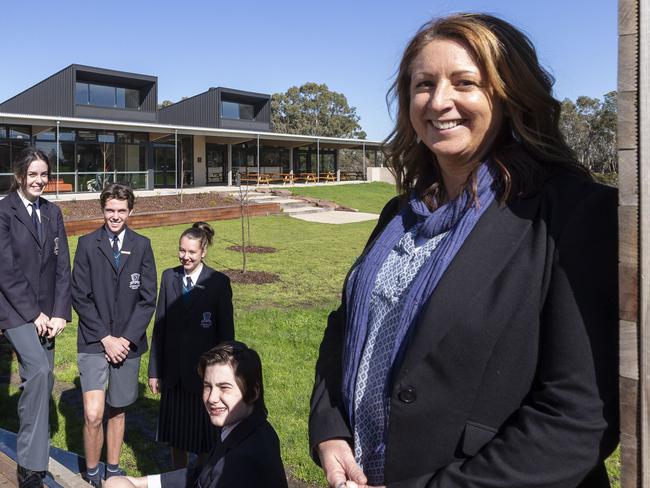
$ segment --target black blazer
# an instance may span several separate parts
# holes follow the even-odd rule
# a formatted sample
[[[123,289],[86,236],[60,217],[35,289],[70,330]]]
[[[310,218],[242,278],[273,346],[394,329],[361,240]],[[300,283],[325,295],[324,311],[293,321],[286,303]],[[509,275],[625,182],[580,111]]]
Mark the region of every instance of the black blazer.
[[[275,488],[287,488],[287,480],[281,458],[279,441],[276,433],[263,412],[256,410],[237,425],[230,433],[223,442],[219,442],[210,453],[204,465],[193,468],[178,470],[161,474],[161,488],[258,488],[262,487]]]
[[[7,329],[31,322],[38,317],[41,312],[50,317],[58,317],[70,322],[71,318],[70,277],[70,259],[67,238],[60,209],[43,198],[39,198],[39,203],[43,234],[43,244],[40,243],[30,216],[17,192],[10,192],[0,203],[0,328]]]
[[[477,223],[422,310],[400,365],[394,371],[390,385],[390,410],[384,478],[389,487],[543,487],[556,488],[609,486],[602,462],[616,446],[618,437],[618,362],[617,211],[616,190],[564,175],[549,179],[540,194],[505,205],[492,204]],[[311,449],[323,440],[340,437],[351,440],[351,431],[341,405],[342,350],[346,305],[330,315],[317,364],[309,424]],[[371,241],[399,209],[395,199],[385,207]]]
[[[202,393],[202,381],[197,372],[198,359],[201,354],[222,341],[234,339],[232,292],[229,278],[204,264],[196,284],[189,294],[187,302],[183,301],[182,284],[184,273],[182,266],[168,269],[162,273],[150,354],[148,377],[161,379],[165,387],[172,387],[180,381],[185,389],[198,394]]]
[[[74,260],[72,289],[73,305],[79,317],[78,338],[77,342],[78,352],[91,353],[102,353],[104,349],[100,341],[108,335],[127,338],[131,343],[131,350],[128,357],[137,357],[147,351],[146,330],[154,311],[156,302],[157,277],[153,253],[149,239],[134,232],[127,226],[121,251],[119,267],[115,267],[113,253],[104,226],[95,231],[79,238]]]

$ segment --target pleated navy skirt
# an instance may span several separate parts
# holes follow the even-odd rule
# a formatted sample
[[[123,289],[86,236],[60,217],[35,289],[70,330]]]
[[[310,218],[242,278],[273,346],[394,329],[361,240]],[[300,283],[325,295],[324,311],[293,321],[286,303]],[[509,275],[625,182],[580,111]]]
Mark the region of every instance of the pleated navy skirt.
[[[179,383],[170,389],[163,386],[161,393],[160,411],[158,422],[157,437],[158,441],[167,443],[172,447],[197,454],[209,452],[219,437],[220,430],[212,425],[204,406],[201,395],[188,392]]]

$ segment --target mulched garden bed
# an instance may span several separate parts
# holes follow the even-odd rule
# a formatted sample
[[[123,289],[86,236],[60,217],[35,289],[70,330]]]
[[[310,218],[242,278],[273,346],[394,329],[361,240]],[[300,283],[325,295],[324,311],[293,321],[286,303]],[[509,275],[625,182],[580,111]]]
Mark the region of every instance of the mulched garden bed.
[[[246,253],[261,253],[259,254],[273,253],[277,252],[277,249],[273,247],[259,246],[244,246],[243,249]],[[238,245],[233,245],[226,248],[226,249],[231,251],[242,252],[242,246]]]
[[[150,212],[161,211],[199,209],[217,207],[237,203],[232,197],[218,192],[213,193],[200,193],[184,194],[182,202],[179,195],[163,195],[147,197],[136,197],[135,204],[135,211],[139,214]],[[100,209],[99,198],[95,200],[88,200],[66,201],[55,202],[62,210],[64,221],[72,221],[102,218],[101,207]]]
[[[247,271],[243,273],[239,270],[227,269],[229,270],[221,270],[221,272],[227,275],[233,283],[244,284],[266,284],[276,282],[280,279],[279,274],[261,271]]]

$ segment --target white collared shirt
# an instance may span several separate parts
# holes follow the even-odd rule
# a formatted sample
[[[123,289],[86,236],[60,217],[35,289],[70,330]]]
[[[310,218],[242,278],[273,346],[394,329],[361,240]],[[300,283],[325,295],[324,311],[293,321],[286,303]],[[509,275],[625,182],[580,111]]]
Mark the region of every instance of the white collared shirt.
[[[118,240],[118,249],[121,251],[124,239],[126,229],[126,225],[118,235],[117,234]],[[112,248],[113,244],[113,238],[115,234],[114,234],[105,226],[104,226],[109,242],[110,247]]]
[[[187,283],[187,277],[189,276],[192,281],[192,285],[194,286],[197,284],[199,276],[201,272],[203,267],[203,263],[199,263],[197,267],[192,273],[188,275],[189,274],[184,273],[183,280],[183,284],[186,285]]]
[[[32,204],[35,205],[36,210],[38,218],[42,222],[39,199],[37,198],[35,202],[31,202],[25,197],[20,189],[18,189],[17,192],[22,202],[25,206],[28,213],[31,217],[33,206],[32,208]]]

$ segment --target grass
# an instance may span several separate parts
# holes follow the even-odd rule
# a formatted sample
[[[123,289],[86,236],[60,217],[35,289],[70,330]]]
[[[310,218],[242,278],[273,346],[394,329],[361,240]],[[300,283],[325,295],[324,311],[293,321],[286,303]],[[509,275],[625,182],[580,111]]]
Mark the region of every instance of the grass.
[[[377,213],[381,210],[388,199],[396,195],[395,189],[394,185],[378,182],[363,184],[356,184],[304,187],[295,187],[291,188],[292,194],[334,201],[340,204],[365,212]],[[363,188],[362,192],[359,188]]]
[[[280,437],[285,465],[297,479],[324,486],[322,473],[309,458],[307,442],[307,416],[315,363],[328,312],[338,306],[343,278],[362,248],[375,222],[338,225],[315,224],[283,216],[251,218],[251,236],[254,245],[273,246],[279,250],[275,254],[248,254],[248,269],[277,272],[280,276],[280,282],[263,285],[233,285],[236,333],[238,339],[248,343],[260,353],[264,366],[265,396],[271,420]],[[300,189],[300,194],[327,199],[364,211],[378,213],[386,201],[394,195],[393,187],[386,184],[367,184],[315,187]],[[166,458],[166,449],[155,449],[150,435],[144,435],[140,429],[128,428],[121,462],[130,474],[145,474],[159,471]],[[82,419],[78,409],[72,408],[73,400],[58,403],[51,415],[53,445],[83,454],[81,432]],[[226,250],[229,245],[240,243],[241,229],[239,220],[214,222],[217,238],[208,255],[208,264],[217,269],[241,269],[241,254]],[[163,270],[177,264],[176,251],[179,236],[186,225],[141,230],[152,240],[159,276]],[[76,360],[76,317],[57,341],[55,364],[57,380],[68,383],[78,382]],[[140,373],[141,395],[134,409],[152,426],[157,415],[158,400],[145,389],[148,355],[144,356]],[[0,426],[14,431],[18,428],[16,414],[17,388],[0,389]],[[609,475],[616,481],[620,475],[620,460],[616,454],[608,462]],[[71,253],[76,249],[77,238],[70,238]]]

